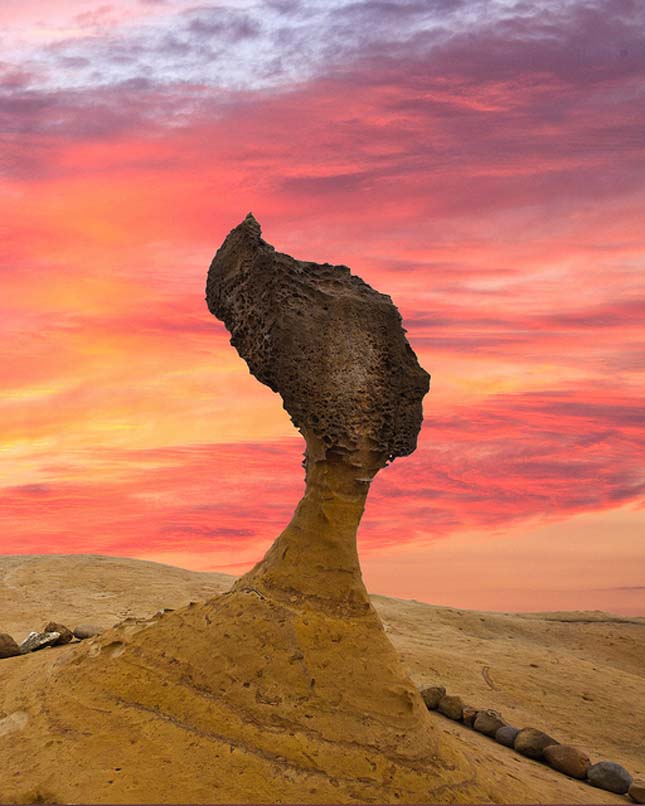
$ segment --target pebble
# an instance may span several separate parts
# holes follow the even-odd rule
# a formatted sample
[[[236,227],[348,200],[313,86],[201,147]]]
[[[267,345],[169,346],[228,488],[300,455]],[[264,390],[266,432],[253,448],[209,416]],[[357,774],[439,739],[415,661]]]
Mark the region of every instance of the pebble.
[[[638,779],[633,781],[628,791],[630,798],[635,802],[639,804],[645,804],[645,779]]]
[[[623,794],[627,793],[633,781],[632,777],[628,771],[620,765],[614,762],[603,761],[590,766],[587,772],[587,780],[594,786],[618,794]]]
[[[494,737],[495,741],[509,748],[513,748],[515,738],[519,732],[519,729],[509,725],[503,725],[495,731]]]
[[[488,710],[482,710],[478,712],[473,724],[473,728],[477,731],[486,735],[493,737],[499,728],[503,727],[506,723],[498,712],[490,709]]]
[[[553,768],[560,772],[574,778],[581,779],[585,779],[591,763],[588,756],[573,746],[563,744],[546,746],[543,751],[544,760]]]
[[[102,632],[101,628],[95,626],[93,625],[83,624],[76,627],[73,631],[73,635],[80,640],[88,639],[100,634]]]
[[[456,721],[461,721],[463,714],[463,701],[459,696],[451,695],[444,695],[439,702],[438,709],[441,713],[447,717]]]
[[[478,712],[478,710],[472,706],[464,705],[462,719],[465,725],[472,727]]]
[[[20,655],[20,649],[16,641],[8,634],[0,633],[0,659],[12,657]]]
[[[54,645],[60,637],[60,633],[56,631],[39,633],[31,631],[20,645],[19,649],[21,654],[25,654]]]
[[[71,642],[74,636],[72,631],[64,625],[54,622],[49,622],[43,629],[43,633],[52,632],[58,632],[60,636],[55,645],[62,645]]]
[[[437,709],[441,699],[446,693],[446,689],[441,686],[435,686],[431,687],[427,687],[420,692],[428,710],[433,710]]]
[[[533,728],[525,728],[520,730],[515,739],[514,744],[514,749],[521,754],[530,758],[540,761],[543,757],[543,751],[547,746],[560,744],[548,734]]]

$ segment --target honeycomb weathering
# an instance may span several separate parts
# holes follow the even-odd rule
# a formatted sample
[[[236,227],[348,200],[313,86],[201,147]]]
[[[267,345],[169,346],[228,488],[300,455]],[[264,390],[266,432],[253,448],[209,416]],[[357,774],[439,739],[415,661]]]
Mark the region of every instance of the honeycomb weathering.
[[[346,267],[300,261],[277,251],[261,238],[261,228],[251,214],[227,236],[209,268],[206,299],[211,312],[223,321],[231,334],[231,343],[247,363],[253,375],[283,397],[285,409],[305,436],[317,436],[327,457],[337,454],[347,458],[357,451],[370,454],[376,466],[414,451],[422,419],[422,400],[429,387],[429,376],[419,365],[402,328],[401,317],[390,297],[374,290]]]

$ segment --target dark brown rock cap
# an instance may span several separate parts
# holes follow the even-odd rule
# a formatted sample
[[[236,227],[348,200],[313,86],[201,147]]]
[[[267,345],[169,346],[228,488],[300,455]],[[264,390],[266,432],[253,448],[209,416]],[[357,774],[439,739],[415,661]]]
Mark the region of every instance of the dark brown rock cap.
[[[388,295],[379,293],[344,266],[301,261],[279,252],[261,238],[261,227],[251,213],[230,232],[210,265],[205,296],[210,311],[225,324],[231,335],[231,343],[248,365],[252,374],[282,396],[285,408],[306,438],[313,436],[320,442],[326,457],[372,452],[376,469],[396,457],[413,453],[422,419],[422,400],[429,388],[429,375],[420,366],[405,336],[399,312]]]

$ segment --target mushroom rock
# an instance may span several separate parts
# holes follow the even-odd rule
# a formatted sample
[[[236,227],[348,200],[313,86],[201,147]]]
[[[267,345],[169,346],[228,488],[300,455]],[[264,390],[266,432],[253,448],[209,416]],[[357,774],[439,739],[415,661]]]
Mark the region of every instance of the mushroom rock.
[[[291,521],[260,563],[222,595],[169,612],[161,619],[129,619],[87,641],[66,646],[52,656],[37,652],[10,686],[0,687],[0,709],[22,713],[28,728],[0,738],[7,800],[32,803],[34,785],[40,782],[57,802],[126,803],[230,803],[475,802],[537,801],[536,786],[505,786],[494,767],[487,771],[470,759],[459,739],[441,728],[442,719],[429,712],[386,635],[363,584],[356,546],[356,533],[372,478],[387,462],[414,451],[429,381],[406,340],[395,305],[343,267],[296,261],[262,241],[259,224],[249,215],[225,240],[210,266],[207,288],[208,307],[230,330],[233,344],[258,379],[282,395],[285,407],[306,440],[306,489]],[[34,759],[28,792],[20,776],[26,758]]]
[[[306,492],[289,527],[278,538],[262,562],[236,586],[239,591],[252,585],[278,596],[319,597],[330,609],[361,612],[371,607],[361,577],[356,548],[356,533],[372,478],[390,460],[413,453],[422,420],[422,400],[429,387],[429,376],[419,365],[402,328],[400,315],[389,296],[378,293],[344,266],[303,262],[278,252],[262,239],[259,224],[251,214],[228,235],[209,268],[206,293],[209,310],[224,322],[231,334],[231,342],[256,378],[280,394],[292,421],[305,437]]]

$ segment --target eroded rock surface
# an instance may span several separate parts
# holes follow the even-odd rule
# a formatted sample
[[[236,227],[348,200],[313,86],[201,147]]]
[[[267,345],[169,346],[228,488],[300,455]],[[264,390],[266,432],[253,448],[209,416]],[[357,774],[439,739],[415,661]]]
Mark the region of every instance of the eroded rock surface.
[[[345,615],[371,609],[362,579],[356,548],[356,534],[372,478],[388,461],[413,452],[422,420],[422,400],[429,387],[429,376],[419,365],[402,328],[400,314],[389,297],[376,291],[344,267],[301,261],[280,253],[262,239],[259,224],[250,213],[227,237],[209,267],[206,293],[209,310],[222,320],[231,334],[231,342],[259,380],[280,394],[293,421],[305,438],[306,491],[291,521],[259,565],[237,583],[236,589],[256,589],[264,595],[313,599]]]
[[[415,355],[407,341],[399,313],[389,296],[379,293],[345,267],[301,261],[279,252],[263,240],[259,223],[251,214],[229,234],[210,266],[207,284],[207,300],[210,311],[224,322],[231,334],[231,342],[259,380],[281,395],[286,409],[305,437],[316,436],[323,454],[351,456],[361,452],[361,463],[369,456],[376,469],[389,459],[410,454],[415,449],[422,418],[422,399],[429,387],[429,376],[419,365]],[[309,454],[313,447],[308,439]]]

